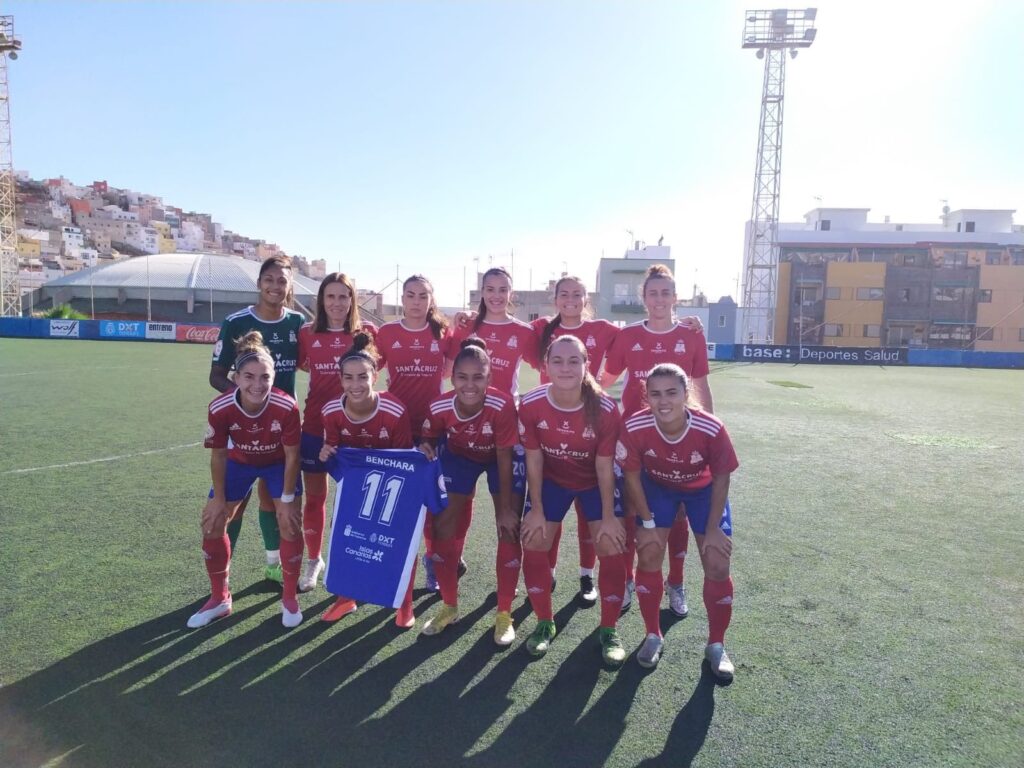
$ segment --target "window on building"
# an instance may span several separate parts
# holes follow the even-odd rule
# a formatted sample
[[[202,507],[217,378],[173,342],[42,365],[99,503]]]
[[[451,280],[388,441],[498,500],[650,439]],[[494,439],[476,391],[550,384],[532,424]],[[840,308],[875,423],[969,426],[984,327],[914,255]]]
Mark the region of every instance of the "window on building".
[[[994,328],[990,327],[986,328],[978,329],[976,340],[981,341],[994,341]]]
[[[628,300],[630,297],[630,285],[627,283],[616,283],[614,286],[614,296],[617,301]]]
[[[967,251],[944,251],[942,254],[941,266],[952,267],[967,267]]]
[[[865,324],[863,327],[863,336],[867,338],[880,338],[880,325],[876,324]]]
[[[841,289],[838,287],[826,287],[826,299],[831,300],[837,300],[841,298]]]
[[[963,231],[962,230],[962,224],[959,222],[958,221],[956,231],[959,232]]]
[[[1015,250],[1010,252],[1010,256],[1011,264],[1016,266],[1020,266],[1024,265],[1024,250]]]
[[[831,227],[831,221],[827,219],[821,219],[820,222],[820,231],[830,231]]]
[[[1018,340],[1022,342],[1024,342],[1024,328],[1020,328],[1018,334]]]
[[[980,289],[978,293],[978,303],[991,303],[992,299],[992,289]]]
[[[843,337],[843,326],[840,324],[825,324],[824,329],[824,336],[829,337]]]
[[[726,315],[720,314],[718,317],[718,327],[725,327],[727,322]]]
[[[813,304],[819,300],[819,294],[820,284],[816,284],[806,285],[802,284],[797,286],[796,291],[797,302],[803,306],[808,306]]]
[[[881,300],[884,296],[884,288],[866,287],[857,288],[856,297],[857,295],[857,300]]]
[[[1002,263],[1002,255],[1003,255],[1001,251],[986,251],[986,265],[998,265]]]
[[[533,312],[534,313],[529,313],[529,315],[528,320],[531,321],[535,320],[539,318],[539,313]]]
[[[964,231],[971,233],[975,232],[975,222],[971,221],[967,221],[965,224]]]
[[[937,302],[963,302],[966,289],[962,286],[934,286],[933,291],[933,299]]]

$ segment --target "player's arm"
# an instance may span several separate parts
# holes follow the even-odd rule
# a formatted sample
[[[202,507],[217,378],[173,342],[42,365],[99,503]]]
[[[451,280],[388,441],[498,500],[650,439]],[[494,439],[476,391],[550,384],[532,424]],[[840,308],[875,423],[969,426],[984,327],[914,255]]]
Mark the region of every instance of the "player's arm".
[[[439,457],[437,455],[435,441],[421,436],[421,440],[417,448],[427,459],[432,461]]]
[[[623,474],[624,480],[624,490],[628,507],[635,512],[638,518],[643,521],[653,520],[653,515],[650,510],[642,483],[640,470],[624,470]]]
[[[701,409],[709,413],[714,413],[714,408],[713,399],[709,382],[707,376],[702,376],[689,379],[695,397]]]
[[[209,376],[209,382],[212,387],[221,392],[226,392],[235,386],[230,377],[230,367],[225,367],[213,362]]]
[[[203,510],[201,523],[203,534],[211,534],[220,529],[226,522],[227,513],[226,490],[226,471],[228,450],[224,448],[212,448],[211,453],[211,483],[213,491],[213,495],[207,502]]]
[[[713,475],[709,515],[701,548],[702,552],[709,548],[717,549],[727,556],[731,555],[732,543],[731,538],[721,530],[720,525],[727,501],[731,475],[727,473]]]
[[[682,327],[704,334],[704,328],[702,322],[698,316],[688,316],[680,318],[679,322]]]
[[[525,448],[525,458],[527,473],[527,482],[531,505],[530,511],[524,516],[521,530],[524,543],[538,535],[546,537],[545,520],[542,500],[543,468],[544,461],[542,450],[538,448]]]
[[[612,540],[616,552],[624,552],[626,540],[624,528],[614,513],[615,478],[613,465],[614,461],[611,456],[602,456],[598,455],[595,460],[595,466],[601,500],[602,516],[595,542],[604,536],[609,536]]]
[[[519,516],[512,508],[513,464],[513,449],[498,447],[496,451],[497,470],[499,483],[498,506],[495,510],[496,523],[500,532],[513,536],[517,534],[519,526]]]

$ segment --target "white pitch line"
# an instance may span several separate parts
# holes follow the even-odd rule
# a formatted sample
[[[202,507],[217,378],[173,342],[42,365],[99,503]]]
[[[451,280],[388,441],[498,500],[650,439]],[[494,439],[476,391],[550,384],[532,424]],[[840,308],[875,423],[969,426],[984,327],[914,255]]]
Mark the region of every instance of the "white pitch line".
[[[163,453],[202,445],[202,441],[128,454],[59,464],[10,470],[2,473],[6,475],[28,473],[48,470],[59,469],[88,465]]]

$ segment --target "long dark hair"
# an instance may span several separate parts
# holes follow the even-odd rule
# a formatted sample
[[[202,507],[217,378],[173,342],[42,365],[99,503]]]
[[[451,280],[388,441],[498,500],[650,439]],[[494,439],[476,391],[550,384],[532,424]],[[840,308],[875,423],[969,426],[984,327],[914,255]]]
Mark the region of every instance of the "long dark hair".
[[[327,317],[324,305],[324,298],[327,287],[332,284],[339,283],[349,290],[351,301],[350,307],[342,330],[347,334],[352,334],[362,326],[359,312],[354,281],[344,273],[334,272],[327,275],[321,282],[318,290],[314,326],[314,332],[322,333],[327,331]]]
[[[289,272],[289,287],[285,299],[285,306],[290,307],[294,307],[294,280],[292,276],[293,265],[291,260],[288,256],[281,254],[277,254],[269,257],[262,262],[258,275],[257,286],[265,273],[272,267],[278,267]]]
[[[600,421],[601,411],[601,396],[605,393],[591,373],[588,366],[589,358],[587,350],[582,341],[573,335],[565,335],[558,338],[556,342],[563,342],[571,344],[582,354],[584,365],[583,378],[581,384],[581,395],[587,424],[596,431]],[[547,348],[544,359],[546,363],[553,344]]]
[[[484,283],[489,276],[503,276],[508,279],[511,292],[512,281],[511,274],[501,266],[489,268],[482,276],[480,285],[481,297],[477,313],[473,327],[474,332],[478,332],[484,320],[487,310],[486,303],[484,297]]]
[[[542,332],[539,345],[539,358],[544,359],[552,340],[553,335],[557,329],[561,326],[562,320],[560,313],[556,313],[545,326]],[[554,290],[554,296],[557,297],[560,286],[567,281],[571,281],[579,283],[584,288],[584,306],[586,306],[587,299],[585,283],[578,277],[574,276],[564,275],[555,283]]]
[[[427,312],[427,322],[435,339],[440,340],[449,325],[446,317],[438,310],[434,293],[434,288],[431,282],[424,276],[420,274],[414,274],[406,279],[403,283],[402,290],[405,291],[410,282],[421,282],[428,288],[431,295],[431,302]]]

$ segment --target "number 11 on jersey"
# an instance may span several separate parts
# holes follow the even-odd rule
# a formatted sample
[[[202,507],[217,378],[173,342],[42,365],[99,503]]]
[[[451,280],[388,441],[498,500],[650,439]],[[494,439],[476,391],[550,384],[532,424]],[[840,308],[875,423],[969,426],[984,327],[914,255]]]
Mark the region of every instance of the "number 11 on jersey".
[[[390,527],[405,479],[398,475],[389,475],[385,481],[385,473],[377,470],[366,473],[363,485],[364,496],[359,515],[363,519],[371,521],[383,480],[383,505],[380,512],[379,523]]]

